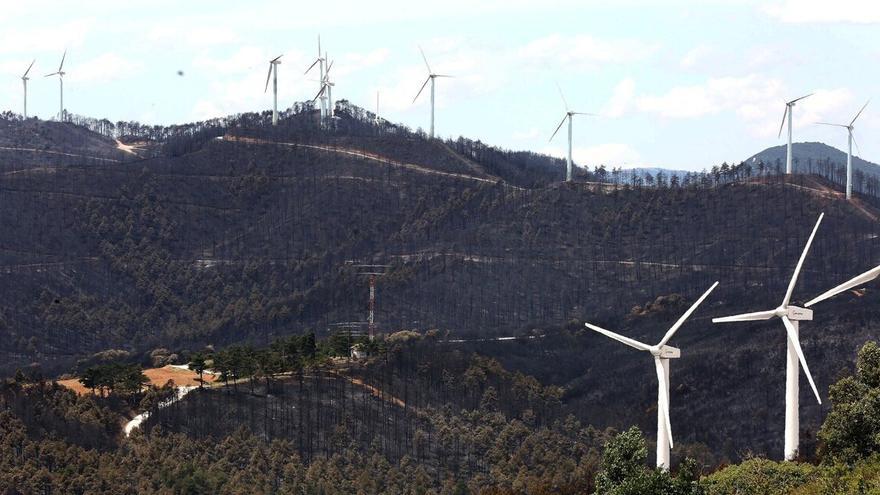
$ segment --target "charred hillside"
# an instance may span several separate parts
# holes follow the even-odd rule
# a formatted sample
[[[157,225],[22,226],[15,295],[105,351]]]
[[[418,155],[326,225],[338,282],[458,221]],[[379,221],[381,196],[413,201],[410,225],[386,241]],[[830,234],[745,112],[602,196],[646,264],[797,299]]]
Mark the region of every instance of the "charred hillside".
[[[876,261],[876,223],[868,206],[860,209],[812,188],[819,179],[764,180],[759,183],[717,182],[657,187],[599,184],[592,172],[573,185],[552,182],[560,170],[550,159],[507,152],[463,141],[443,143],[389,124],[374,125],[368,115],[342,115],[334,132],[318,129],[311,113],[303,109],[273,129],[258,115],[171,131],[126,127],[125,133],[150,142],[147,151],[110,163],[46,153],[44,167],[24,167],[25,153],[0,152],[0,253],[3,274],[2,345],[9,367],[115,348],[141,351],[152,347],[255,340],[311,329],[324,333],[333,322],[365,319],[367,283],[348,262],[353,260],[391,265],[379,282],[378,320],[383,330],[439,328],[461,334],[498,334],[618,315],[661,294],[698,292],[717,278],[723,282],[717,298],[727,300],[731,309],[775,295],[782,288],[819,211],[828,215],[808,261],[799,293],[811,294]],[[66,152],[69,139],[60,139],[50,151]],[[84,132],[82,126],[47,124],[71,129],[72,136]]]
[[[334,322],[365,321],[369,288],[354,263],[389,265],[378,283],[377,321],[381,331],[439,329],[462,337],[535,333],[548,336],[524,342],[477,344],[471,347],[547,384],[564,386],[563,404],[591,425],[623,427],[636,422],[653,432],[655,386],[650,365],[582,328],[587,320],[652,342],[687,305],[717,279],[721,285],[675,342],[685,352],[673,368],[675,435],[683,444],[712,446],[718,456],[736,457],[747,449],[773,453],[780,435],[756,435],[782,427],[781,395],[784,332],[768,325],[710,327],[708,317],[773,306],[782,294],[818,213],[826,214],[794,296],[804,300],[878,262],[877,212],[867,198],[845,203],[832,183],[811,174],[784,178],[757,172],[746,164],[683,177],[622,180],[620,172],[581,171],[577,183],[561,184],[562,162],[538,154],[510,152],[463,139],[443,143],[383,121],[357,108],[341,106],[334,129],[320,129],[309,107],[288,111],[277,128],[268,125],[268,115],[251,115],[169,128],[82,122],[78,125],[9,120],[3,123],[22,145],[31,131],[49,140],[38,150],[0,149],[0,331],[4,373],[38,362],[46,373],[67,370],[81,356],[112,348],[143,354],[156,347],[183,349],[245,341],[260,343],[310,330],[326,335]],[[869,291],[864,297],[842,296],[805,332],[804,348],[822,390],[847,365],[855,350],[875,328],[876,295]],[[808,438],[819,424],[820,412],[804,386],[802,426]],[[759,422],[744,422],[732,417],[763,415]],[[108,132],[122,135],[125,152]]]

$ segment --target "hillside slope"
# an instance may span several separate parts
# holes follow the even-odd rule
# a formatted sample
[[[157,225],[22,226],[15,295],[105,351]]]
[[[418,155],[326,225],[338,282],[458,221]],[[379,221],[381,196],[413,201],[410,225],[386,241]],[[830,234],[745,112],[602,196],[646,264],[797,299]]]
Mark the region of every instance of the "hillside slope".
[[[114,347],[140,354],[158,346],[181,349],[243,341],[264,342],[274,337],[306,331],[330,332],[336,322],[365,321],[369,286],[354,265],[364,263],[390,265],[379,281],[376,319],[381,331],[440,329],[461,336],[516,335],[534,330],[554,336],[527,344],[492,344],[484,347],[514,370],[525,370],[548,383],[567,386],[566,400],[592,424],[622,426],[641,421],[649,432],[655,389],[649,366],[612,344],[579,330],[587,320],[655,341],[673,314],[644,308],[657,297],[681,294],[687,302],[717,279],[722,284],[678,342],[687,352],[675,368],[674,429],[684,442],[716,445],[737,438],[722,450],[732,456],[745,448],[774,449],[776,436],[755,442],[757,432],[781,427],[781,408],[777,408],[784,346],[780,329],[759,327],[708,328],[708,316],[762,308],[780,297],[818,213],[827,214],[794,295],[805,299],[876,263],[880,256],[876,211],[816,190],[823,180],[804,176],[708,186],[648,188],[548,181],[556,169],[538,157],[457,144],[446,147],[401,129],[371,127],[354,118],[341,118],[335,130],[321,131],[306,112],[274,129],[256,118],[193,131],[158,143],[151,156],[117,163],[58,161],[31,172],[0,175],[0,352],[4,374],[36,362],[48,373],[66,370],[81,356]],[[844,366],[872,328],[878,301],[868,296],[846,311],[847,321],[826,320],[833,333],[808,334],[804,346],[820,384]],[[763,410],[767,420],[744,432],[742,422],[716,417],[719,426],[705,429],[705,418],[728,411],[747,416]],[[817,425],[818,410],[804,395],[804,429]],[[0,154],[0,168],[15,170],[25,154]],[[51,145],[63,152],[73,138]]]

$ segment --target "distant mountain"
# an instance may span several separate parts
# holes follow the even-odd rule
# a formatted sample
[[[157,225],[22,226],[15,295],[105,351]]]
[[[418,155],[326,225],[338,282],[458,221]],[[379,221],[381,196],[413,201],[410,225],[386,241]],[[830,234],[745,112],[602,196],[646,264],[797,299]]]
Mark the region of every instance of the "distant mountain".
[[[815,173],[820,166],[830,164],[844,167],[846,163],[846,153],[831,146],[819,142],[793,143],[793,167],[795,172],[806,173]],[[747,162],[763,162],[771,166],[778,161],[784,169],[786,157],[786,145],[781,145],[769,148],[747,159]],[[860,171],[866,174],[880,176],[880,165],[862,159],[854,155],[853,159],[854,171]]]

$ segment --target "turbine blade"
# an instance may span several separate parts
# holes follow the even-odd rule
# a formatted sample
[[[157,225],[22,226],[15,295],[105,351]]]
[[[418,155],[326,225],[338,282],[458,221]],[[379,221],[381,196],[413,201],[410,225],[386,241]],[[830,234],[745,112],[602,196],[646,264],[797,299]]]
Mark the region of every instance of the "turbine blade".
[[[855,138],[854,133],[850,128],[850,132],[852,135],[853,144],[854,144],[856,148],[857,156],[860,156],[861,154],[860,149]]]
[[[817,125],[823,125],[840,127],[847,128],[848,126],[840,124],[829,123],[823,122],[816,122]]]
[[[325,77],[326,79],[327,75],[332,67],[333,66],[333,62],[332,60],[326,69],[325,72]]]
[[[870,100],[868,100],[863,106],[852,120],[850,124],[850,126],[852,126],[856,120],[861,114],[870,102]]]
[[[281,54],[270,61],[270,63],[276,63],[276,62],[280,63],[279,60],[283,55],[284,54]]]
[[[795,270],[791,279],[784,299],[782,305],[783,307],[788,306],[800,272],[805,259],[818,229],[824,216],[823,212],[819,217],[819,218],[808,240],[800,258],[796,266]]]
[[[635,340],[616,333],[585,322],[585,326],[595,331],[629,346],[639,350],[646,351],[650,350],[650,346]]]
[[[716,281],[690,308],[686,311],[666,333],[662,339],[658,344],[658,348],[666,344],[683,324],[718,285],[720,283]]]
[[[312,102],[314,102],[322,95],[326,88],[326,85],[322,85],[322,86],[319,91],[313,99]]]
[[[787,316],[781,316],[787,332],[789,341],[792,343],[802,367],[808,379],[810,385],[816,397],[819,404],[821,404],[821,399],[816,386],[810,372],[800,345],[798,336],[792,323]]]
[[[418,47],[420,51],[421,55],[428,70],[429,74],[432,74],[432,71],[426,57],[424,52],[421,46],[419,45]]]
[[[553,133],[548,141],[549,143],[554,138],[556,134],[562,126],[567,118],[569,118],[569,114],[566,114],[558,126]]]
[[[772,319],[777,313],[773,310],[769,310],[767,311],[762,311],[742,314],[724,317],[713,318],[712,323],[723,323],[747,321],[758,321]]]
[[[33,66],[35,62],[35,59],[34,59],[22,77],[23,78],[27,77],[28,74]]]
[[[786,106],[784,113],[783,118],[781,122],[779,131],[778,136],[778,138],[781,138],[781,134],[787,117],[788,117],[789,107],[787,103]]]
[[[557,81],[556,84],[557,88],[562,100],[563,100],[565,108],[568,113],[569,109],[567,101],[564,96],[563,92],[560,86]]]
[[[793,104],[799,101],[809,97],[813,95],[815,93],[811,93],[806,95],[795,99],[788,102],[788,104]]]
[[[659,357],[655,357],[655,367],[658,380],[658,409],[660,409],[663,416],[670,448],[673,448],[673,443],[669,410],[668,383],[667,383],[665,370]]]
[[[413,101],[414,104],[415,102],[422,92],[431,78],[431,76],[429,76],[425,81],[417,94],[414,98]]]
[[[855,277],[850,280],[831,289],[811,300],[804,305],[808,307],[825,300],[856,287],[860,286],[877,278],[880,274],[880,265]]]
[[[60,72],[57,72],[53,73],[47,74],[43,77],[48,77],[56,75],[60,74],[58,73]]]
[[[602,115],[592,113],[582,112],[570,112],[571,114],[576,115],[597,116],[595,117],[598,117]]]
[[[58,73],[59,73],[62,71],[64,62],[66,57],[66,50],[65,48],[61,62],[59,66]]]
[[[316,59],[309,67],[304,73],[304,75],[308,74],[312,68],[319,63],[320,59]]]
[[[271,76],[273,68],[273,67],[272,63],[270,63],[264,90],[264,93],[267,92],[268,86]]]
[[[452,75],[436,74],[431,75],[436,78],[436,77],[447,78],[452,78],[456,77]]]

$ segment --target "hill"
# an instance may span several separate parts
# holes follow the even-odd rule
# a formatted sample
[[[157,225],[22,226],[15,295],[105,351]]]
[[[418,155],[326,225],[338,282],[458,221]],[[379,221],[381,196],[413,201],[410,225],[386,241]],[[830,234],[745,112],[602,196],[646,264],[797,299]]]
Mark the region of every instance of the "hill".
[[[845,184],[846,152],[820,142],[792,143],[792,165],[795,173],[810,174],[821,174],[832,179],[835,184]],[[880,176],[880,166],[854,155],[852,160],[853,164],[853,190],[864,193],[866,180],[868,176],[876,177]],[[784,171],[787,152],[786,144],[768,148],[747,159],[748,164],[762,162],[769,167],[780,167]],[[859,153],[855,148],[854,153]]]
[[[36,167],[30,150],[0,152],[0,351],[3,374],[31,366],[48,375],[66,371],[94,353],[114,348],[142,357],[158,346],[180,351],[240,342],[258,343],[311,330],[326,336],[338,322],[365,321],[369,288],[355,264],[389,265],[378,281],[376,321],[381,332],[436,329],[462,338],[549,333],[543,340],[468,345],[514,369],[566,389],[564,400],[586,422],[600,426],[651,425],[654,389],[649,367],[623,350],[582,331],[583,321],[593,321],[653,341],[681,306],[717,280],[723,282],[697,320],[679,336],[686,353],[675,369],[674,415],[686,419],[674,427],[684,443],[705,444],[732,458],[747,448],[773,453],[778,436],[763,434],[783,425],[775,394],[782,377],[767,371],[781,369],[782,334],[771,327],[709,328],[707,317],[750,308],[779,298],[819,211],[827,214],[795,295],[807,298],[878,262],[879,244],[875,209],[848,203],[813,187],[835,188],[834,184],[813,176],[747,178],[752,174],[746,165],[655,187],[602,182],[595,172],[580,171],[577,183],[561,184],[562,162],[541,155],[503,150],[465,139],[443,142],[386,122],[375,124],[370,113],[341,104],[334,127],[322,130],[308,105],[285,112],[279,126],[271,127],[268,114],[250,114],[171,128],[140,127],[130,123],[110,131],[148,144],[140,155],[120,152],[92,121],[81,125],[9,121],[16,135],[55,135]],[[834,331],[810,336],[803,345],[819,382],[849,365],[853,350],[873,328],[877,301],[870,295],[821,321]],[[765,415],[758,430],[716,415],[728,412]],[[820,411],[803,396],[805,431],[818,426]],[[98,160],[117,150],[119,162]]]

